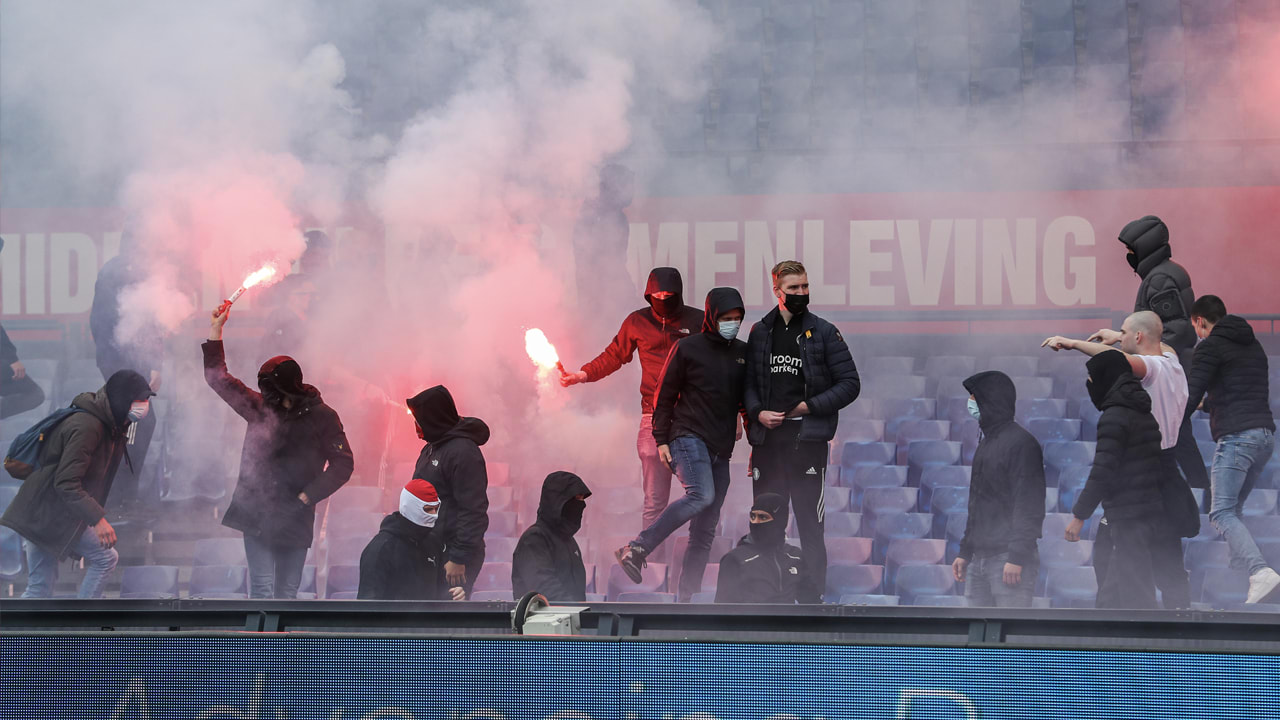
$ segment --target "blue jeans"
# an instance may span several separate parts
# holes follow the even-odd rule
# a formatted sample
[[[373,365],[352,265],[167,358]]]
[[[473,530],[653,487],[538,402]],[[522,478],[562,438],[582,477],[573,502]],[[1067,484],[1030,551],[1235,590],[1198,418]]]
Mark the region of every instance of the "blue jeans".
[[[965,597],[969,606],[974,607],[1022,608],[1031,607],[1039,571],[1039,559],[1022,566],[1021,581],[1017,586],[1008,586],[1003,579],[1003,569],[1008,560],[1008,552],[991,555],[976,554],[971,558],[965,573]]]
[[[637,450],[642,469],[643,507],[642,517],[644,526],[648,527],[654,523],[669,503],[672,484],[672,472],[658,456],[656,442],[652,433],[652,415],[644,414],[641,418],[637,440]]]
[[[244,539],[250,586],[250,598],[257,599],[264,598],[295,599],[301,582],[307,552],[307,548],[281,547],[268,545],[256,537],[245,535]]]
[[[1257,428],[1223,436],[1218,442],[1211,469],[1211,481],[1212,495],[1210,519],[1215,528],[1223,535],[1230,549],[1231,567],[1246,570],[1251,574],[1269,566],[1241,518],[1244,504],[1274,450],[1274,435],[1271,430]]]
[[[649,553],[686,522],[690,523],[689,545],[684,557],[680,585],[676,595],[681,599],[686,599],[699,590],[730,479],[729,458],[711,455],[702,439],[690,436],[682,436],[671,441],[669,445],[678,476],[685,490],[684,496],[669,504],[655,522],[644,529],[633,543]]]
[[[83,556],[87,571],[81,583],[77,597],[83,599],[102,598],[108,574],[117,566],[119,555],[115,548],[104,548],[93,528],[86,528],[72,547],[72,554]],[[55,555],[24,539],[23,544],[28,564],[28,584],[21,598],[52,598],[59,573],[59,561]]]

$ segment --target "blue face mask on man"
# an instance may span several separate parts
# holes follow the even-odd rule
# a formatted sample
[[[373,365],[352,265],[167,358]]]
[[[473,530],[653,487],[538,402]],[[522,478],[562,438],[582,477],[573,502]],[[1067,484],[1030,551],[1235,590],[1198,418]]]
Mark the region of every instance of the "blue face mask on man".
[[[980,410],[976,399],[970,397],[967,402],[967,409],[969,414],[976,420],[980,420]]]
[[[718,332],[724,339],[731,340],[737,337],[742,323],[740,319],[733,321],[718,321]]]

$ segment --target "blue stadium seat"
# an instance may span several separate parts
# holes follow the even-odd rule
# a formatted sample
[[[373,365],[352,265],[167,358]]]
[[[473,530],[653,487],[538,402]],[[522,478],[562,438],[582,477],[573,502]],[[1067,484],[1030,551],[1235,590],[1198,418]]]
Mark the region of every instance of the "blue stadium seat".
[[[770,75],[775,78],[786,77],[812,77],[815,71],[815,50],[813,42],[791,42],[777,45],[769,55],[769,63]]]
[[[1216,608],[1224,608],[1243,603],[1246,599],[1248,588],[1248,577],[1244,570],[1225,568],[1211,567],[1205,569],[1201,597],[1201,601],[1209,604]]]
[[[961,442],[938,440],[921,440],[909,442],[907,451],[908,471],[908,484],[918,485],[923,469],[927,467],[941,465],[956,465],[961,463]]]
[[[824,535],[828,538],[854,537],[860,534],[862,527],[862,514],[855,512],[829,512],[825,514],[824,525]]]
[[[944,536],[947,541],[948,547],[948,559],[953,560],[958,553],[960,544],[963,538],[967,522],[967,512],[956,512],[945,516],[945,525]]]
[[[709,149],[720,152],[747,152],[757,150],[759,143],[759,132],[757,115],[747,113],[719,114],[709,138]]]
[[[1262,539],[1254,539],[1267,562],[1273,568],[1280,567],[1280,539],[1266,538]]]
[[[1056,487],[1046,487],[1045,508],[1046,513],[1053,512],[1058,512],[1059,504],[1059,497],[1058,493],[1059,489]]]
[[[1019,33],[991,33],[983,37],[983,41],[975,46],[971,47],[975,67],[979,68],[974,80],[980,80],[987,71],[995,69],[1016,70],[1020,73],[1021,61],[1021,37]]]
[[[926,358],[924,369],[924,374],[928,377],[937,378],[948,377],[967,378],[975,373],[976,363],[976,358],[971,356],[959,356],[937,355]]]
[[[770,18],[771,22],[773,39],[778,43],[801,42],[813,43],[815,36],[815,29],[813,9],[811,4],[807,2],[787,1],[789,2],[774,2],[771,6]]]
[[[819,57],[818,72],[823,76],[829,78],[848,78],[861,77],[865,69],[865,56],[863,39],[859,37],[852,39],[825,43]],[[841,84],[848,85],[848,79],[837,81]]]
[[[207,538],[197,540],[194,547],[193,562],[194,566],[207,565],[247,565],[243,539],[237,538]]]
[[[372,538],[372,535],[337,537],[330,535],[326,541],[327,548],[326,565],[357,565],[364,548]]]
[[[656,124],[656,128],[666,150],[670,152],[701,152],[706,148],[705,134],[706,136],[704,117],[700,114],[666,114],[661,117]]]
[[[872,542],[871,538],[853,537],[826,537],[825,542],[829,563],[837,563],[853,565],[859,565],[868,563],[872,554]]]
[[[615,596],[613,602],[648,603],[654,603],[658,604],[675,603],[675,596],[673,593],[659,592],[649,592],[640,591],[636,592],[622,592]]]
[[[1082,28],[1089,31],[1090,33],[1109,28],[1118,28],[1127,30],[1128,14],[1125,0],[1081,0],[1082,20]]]
[[[861,510],[866,513],[877,514],[914,512],[918,501],[918,488],[908,487],[879,487],[867,489],[863,494]]]
[[[763,38],[764,26],[764,16],[762,3],[754,2],[746,2],[742,3],[728,3],[723,6],[726,13],[726,19],[735,37],[758,41]]]
[[[874,535],[873,552],[873,561],[883,562],[888,545],[894,540],[904,539],[925,538],[931,534],[933,527],[933,516],[929,513],[887,513],[879,515],[870,515],[869,519],[873,526]]]
[[[777,124],[779,118],[791,115],[802,118],[805,131],[809,131],[811,123],[809,113],[813,96],[813,80],[808,77],[775,77],[769,85],[768,94],[771,109],[770,114],[772,123]]]
[[[489,503],[488,511],[491,513],[500,512],[516,511],[515,493],[515,489],[511,487],[488,487],[486,492]]]
[[[1048,574],[1055,569],[1060,568],[1083,567],[1092,564],[1093,541],[1081,540],[1074,543],[1066,541],[1061,535],[1051,537],[1047,535],[1039,540],[1040,570],[1040,576],[1037,587],[1043,592]]]
[[[923,420],[912,418],[907,418],[898,423],[894,435],[897,446],[897,464],[902,465],[908,464],[907,452],[910,442],[931,440],[938,441],[947,441],[950,435],[951,422],[944,420]]]
[[[920,398],[926,394],[926,380],[924,376],[905,374],[898,375],[885,375],[873,378],[868,378],[864,384],[862,390],[865,396],[876,399],[897,399]],[[882,409],[887,418],[890,414]]]
[[[1003,372],[1012,378],[1021,377],[1032,377],[1037,376],[1039,358],[1035,356],[1019,356],[1010,355],[1006,356],[994,356],[986,361],[984,369]]]
[[[597,566],[593,563],[584,563],[585,583],[586,592],[595,592],[596,588]],[[586,557],[586,553],[584,551],[584,557]]]
[[[870,73],[913,73],[917,70],[916,41],[914,37],[906,35],[872,33],[865,38],[867,70]]]
[[[1097,591],[1097,582],[1096,575],[1092,567],[1058,567],[1047,573],[1046,594],[1052,601],[1054,608],[1095,608]]]
[[[969,488],[949,486],[934,489],[927,504],[922,503],[922,510],[934,513],[936,518],[939,514],[944,516],[956,512],[968,512]]]
[[[760,112],[760,86],[758,78],[723,78],[716,91],[716,96],[719,101],[719,112],[721,116],[729,114],[742,114],[753,115]]]
[[[481,569],[474,586],[474,590],[503,590],[510,591],[512,587],[511,578],[512,562],[485,562]],[[329,580],[332,582],[332,573]]]
[[[517,512],[497,512],[489,511],[488,516],[489,524],[485,536],[504,537],[511,537],[518,536],[522,531],[520,526]],[[628,515],[635,516],[634,512]]]
[[[895,606],[899,605],[899,597],[895,595],[869,594],[842,594],[839,599],[839,603],[843,605],[888,606]]]
[[[1251,516],[1246,514],[1243,518],[1244,523],[1255,540],[1270,539],[1280,539],[1280,516],[1273,515],[1267,516]]]
[[[1243,509],[1244,516],[1256,516],[1275,515],[1277,510],[1277,490],[1271,489],[1253,489],[1246,499]]]
[[[379,512],[357,509],[349,510],[340,504],[332,504],[326,521],[326,533],[333,537],[363,537],[366,541],[376,535],[379,530],[381,522],[385,516]]]
[[[1026,426],[1031,418],[1067,418],[1067,400],[1052,398],[1020,398],[1016,403],[1016,408],[1015,412],[1017,420]]]
[[[966,599],[963,595],[918,595],[914,597],[912,605],[920,607],[967,607],[968,603]]]
[[[1077,419],[1053,418],[1031,418],[1028,422],[1028,429],[1040,443],[1060,441],[1075,441],[1079,439],[1081,427],[1081,421]]]
[[[518,542],[518,538],[512,537],[485,537],[485,562],[509,562],[513,559],[514,550]]]
[[[1067,31],[1074,32],[1075,22],[1073,0],[1037,0],[1027,5],[1027,9],[1030,13],[1032,28],[1035,32],[1058,31]]]
[[[1046,467],[1061,470],[1070,466],[1091,466],[1096,448],[1096,442],[1077,441],[1063,441],[1061,442],[1048,442],[1044,444],[1043,451]]]
[[[721,51],[719,62],[721,70],[725,78],[757,78],[761,76],[763,56],[761,43],[746,41],[726,44]]]
[[[1065,530],[1072,520],[1074,516],[1068,512],[1061,513],[1047,513],[1042,524],[1042,539],[1062,539],[1065,535]]]
[[[1180,0],[1137,0],[1139,21],[1144,29],[1159,27],[1182,27],[1182,10]]]
[[[303,572],[297,595],[298,599],[317,599],[317,566],[312,564],[305,564],[303,570]]]
[[[611,510],[616,512],[633,508],[640,509],[643,503],[643,488],[633,485],[617,487],[608,487],[593,491],[593,495],[587,500],[588,504]]]
[[[1079,414],[1082,421],[1081,434],[1082,441],[1092,442],[1096,442],[1096,436],[1097,424],[1101,414],[1092,404],[1087,398],[1080,401],[1079,410]]]
[[[932,107],[952,109],[949,114],[951,118],[963,118],[964,109],[970,102],[971,76],[968,70],[940,69],[929,72],[921,91],[922,98]],[[934,66],[940,68],[966,67],[964,65],[946,65],[946,59],[938,55],[939,48],[933,48],[929,55]],[[964,61],[967,65],[967,44],[964,48]]]
[[[860,396],[858,400],[851,405],[844,407],[839,413],[840,422],[842,423],[849,419],[881,419],[881,414],[878,408],[878,403],[873,399]]]
[[[855,565],[836,562],[828,565],[827,574],[827,595],[842,596],[848,594],[873,594],[878,593],[883,589],[884,567],[880,565],[872,565],[860,564]]]
[[[971,20],[975,28],[984,32],[1005,33],[1019,33],[1022,25],[1021,14],[1021,6],[1019,0],[982,0],[982,2],[970,4]]]
[[[845,442],[882,442],[884,438],[884,422],[880,420],[856,418],[848,420],[840,419],[838,434]]]
[[[674,539],[674,544],[672,552],[672,560],[669,566],[669,573],[673,588],[678,583],[682,572],[684,556],[689,544],[689,536],[681,536]],[[708,555],[708,567],[714,565],[718,569],[718,562],[736,546],[738,539],[722,536],[713,539],[711,548]],[[715,587],[713,581],[711,588]]]
[[[1209,420],[1204,418],[1193,418],[1191,422],[1194,436],[1197,443],[1214,443]]]
[[[843,512],[849,509],[851,492],[851,488],[835,487],[828,487],[824,488],[824,507],[827,512]]]
[[[328,573],[325,588],[325,597],[329,599],[353,599],[358,591],[360,575],[358,565],[331,565],[328,569]],[[485,571],[490,568],[487,564],[481,571],[481,578],[485,576]],[[508,592],[510,588],[509,568],[508,563],[507,588]]]
[[[128,599],[174,599],[179,597],[178,573],[180,569],[175,566],[153,565],[123,567],[120,597]]]
[[[1013,376],[1011,378],[1015,386],[1017,397],[1021,399],[1040,398],[1049,398],[1053,393],[1053,381],[1050,377],[1028,376]]]
[[[971,466],[981,434],[979,422],[970,417],[957,425],[953,423],[952,430],[952,440],[961,443],[961,463]]]
[[[362,486],[348,486],[341,488],[335,496],[334,501],[342,506],[344,510],[360,510],[385,515],[383,504],[383,496],[381,488]],[[488,491],[491,509],[493,509],[496,488],[491,487]]]
[[[664,563],[658,563],[650,562],[642,571],[642,582],[638,584],[633,583],[616,563],[610,565],[607,586],[607,598],[617,598],[621,593],[638,592],[666,592],[668,585],[668,565]],[[510,570],[508,566],[508,580]]]
[[[915,358],[908,356],[880,356],[867,358],[862,361],[858,362],[858,368],[861,375],[869,379],[884,376],[906,376],[914,374]]]
[[[1191,540],[1218,540],[1223,539],[1221,535],[1211,522],[1208,515],[1202,513],[1200,516],[1200,531],[1196,537]]]
[[[1190,574],[1193,597],[1199,597],[1195,590],[1203,585],[1204,572],[1211,568],[1229,568],[1230,552],[1228,544],[1224,541],[1214,540],[1191,539],[1184,542],[1184,563],[1187,570]]]
[[[887,398],[876,401],[876,408],[879,416],[886,419],[895,419],[886,423],[886,439],[892,439],[897,425],[889,426],[895,422],[899,423],[906,418],[927,419],[932,419],[936,417],[937,402],[935,398],[919,397],[911,398]]]
[[[813,143],[812,117],[806,113],[771,114],[767,128],[768,148],[774,150],[807,150]]]
[[[913,538],[911,539],[897,539],[889,542],[885,554],[885,562],[887,583],[891,585],[895,582],[897,572],[903,567],[915,565],[936,565],[946,562],[946,541],[941,539]]]
[[[200,565],[193,568],[188,588],[188,597],[194,598],[217,599],[246,598],[248,593],[247,580],[247,567],[240,565]]]
[[[928,596],[954,594],[956,589],[956,583],[952,568],[948,565],[925,565],[909,565],[899,568],[893,583],[898,595],[909,604],[917,604],[913,601],[917,596],[924,595]]]
[[[864,466],[888,465],[893,463],[896,452],[895,444],[880,442],[871,443],[863,442],[846,442],[842,450],[840,466],[844,469],[853,469]]]
[[[920,479],[920,498],[921,508],[926,511],[937,512],[934,508],[933,494],[942,488],[960,488],[967,494],[971,476],[971,466],[932,466],[924,469]]]

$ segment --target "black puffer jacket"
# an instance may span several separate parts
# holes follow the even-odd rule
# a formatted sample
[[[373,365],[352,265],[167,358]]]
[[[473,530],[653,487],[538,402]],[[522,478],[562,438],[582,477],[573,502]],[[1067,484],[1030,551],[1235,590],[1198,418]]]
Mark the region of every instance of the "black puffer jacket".
[[[839,411],[856,400],[860,393],[860,378],[848,346],[835,326],[811,312],[805,312],[796,317],[802,324],[802,347],[806,402],[810,412],[801,421],[800,440],[805,441],[831,441],[837,430]],[[768,429],[757,421],[759,412],[768,407],[770,386],[769,371],[769,358],[772,352],[772,330],[781,310],[776,307],[753,325],[749,335],[748,368],[745,402],[749,422],[748,439],[753,446],[764,444]]]
[[[964,387],[974,396],[979,406],[982,435],[974,455],[969,500],[969,510],[965,533],[960,545],[959,556],[970,560],[975,553],[995,555],[1007,552],[1009,564],[1025,565],[1038,558],[1037,542],[1044,521],[1046,487],[1042,450],[1036,438],[1015,422],[1016,389],[1012,380],[1002,372],[990,371],[973,375],[964,381]]]
[[[512,569],[512,585],[514,598],[518,599],[530,591],[536,591],[553,602],[585,601],[586,583],[585,566],[574,535],[579,527],[565,521],[563,514],[565,504],[579,495],[590,496],[590,489],[577,475],[566,472],[554,472],[545,479],[542,489],[536,522],[523,533],[514,551]]]
[[[610,345],[593,360],[582,366],[581,370],[586,373],[588,382],[598,381],[618,370],[638,353],[641,367],[641,381],[640,390],[643,413],[652,413],[660,374],[671,349],[677,341],[700,331],[703,321],[703,312],[683,304],[683,285],[679,270],[668,267],[658,267],[650,272],[644,297],[652,306],[633,311],[624,321]],[[674,293],[671,303],[676,308],[666,317],[659,314],[652,305],[652,294],[663,291]]]
[[[485,551],[484,535],[488,528],[487,469],[481,447],[491,438],[488,426],[478,418],[457,416],[451,397],[432,388],[407,401],[410,409],[420,427],[427,431],[427,444],[421,452],[414,471],[414,478],[426,480],[436,489],[442,504],[438,523],[445,546],[446,560],[468,566],[468,572],[483,562]],[[449,429],[443,430],[445,418],[455,421]]]
[[[397,511],[383,518],[379,532],[366,546],[360,558],[359,599],[432,601],[447,599],[442,591],[446,586],[441,558],[443,545],[435,528],[422,527],[408,520]]]
[[[765,547],[755,542],[751,535],[746,535],[737,546],[720,560],[715,599],[717,603],[793,604],[797,601],[799,575],[801,566],[801,550],[785,543],[770,547]]]
[[[659,385],[653,418],[653,435],[658,445],[663,445],[680,436],[699,437],[712,454],[727,458],[731,455],[737,434],[736,424],[743,409],[743,393],[746,371],[747,343],[736,339],[726,340],[719,335],[716,317],[736,309],[745,309],[740,294],[733,288],[714,288],[707,295],[703,331],[677,343],[666,362]]]
[[[1193,413],[1207,392],[1206,407],[1210,415],[1211,431],[1215,441],[1226,435],[1256,428],[1276,430],[1269,402],[1269,372],[1267,356],[1248,322],[1238,316],[1227,315],[1215,325],[1209,335],[1196,348],[1188,379],[1189,391],[1187,415]]]
[[[1195,299],[1189,275],[1182,266],[1172,261],[1168,227],[1157,217],[1148,215],[1125,226],[1118,239],[1135,254],[1136,261],[1135,270],[1142,279],[1135,302],[1134,311],[1150,310],[1160,316],[1164,326],[1162,340],[1181,356],[1195,345],[1196,337],[1190,322],[1189,312]]]
[[[223,341],[208,341],[203,344],[206,383],[248,424],[242,450],[238,482],[221,524],[280,547],[310,547],[313,539],[314,505],[334,493],[349,480],[353,469],[353,455],[338,414],[324,402],[317,388],[303,384],[303,394],[288,411],[265,401],[261,392],[250,389],[227,371]],[[305,493],[310,503],[301,502],[299,493]]]
[[[1159,489],[1163,471],[1160,428],[1151,412],[1150,397],[1130,370],[1128,361],[1120,351],[1106,351],[1090,359],[1087,364],[1090,378],[1107,389],[1099,407],[1102,413],[1098,421],[1096,452],[1090,475],[1072,510],[1074,517],[1084,520],[1090,517],[1100,502],[1108,519],[1120,521],[1140,518],[1162,519],[1166,513]]]

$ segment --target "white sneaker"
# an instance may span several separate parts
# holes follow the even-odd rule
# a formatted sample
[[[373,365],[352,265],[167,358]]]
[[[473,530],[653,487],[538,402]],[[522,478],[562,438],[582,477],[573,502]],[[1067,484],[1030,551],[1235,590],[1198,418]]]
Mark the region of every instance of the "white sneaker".
[[[1260,602],[1280,585],[1280,574],[1268,567],[1253,573],[1249,580],[1249,587],[1246,604],[1255,604]]]

